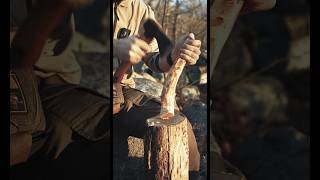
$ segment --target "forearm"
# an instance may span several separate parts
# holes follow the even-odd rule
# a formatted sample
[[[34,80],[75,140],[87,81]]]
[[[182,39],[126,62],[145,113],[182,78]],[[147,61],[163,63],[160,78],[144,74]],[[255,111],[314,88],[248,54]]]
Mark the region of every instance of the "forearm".
[[[158,52],[154,52],[156,53],[150,53],[145,56],[144,59],[143,59],[147,66],[153,71],[162,73],[164,72],[168,72],[170,69],[172,65],[169,64],[170,61],[173,62],[170,60],[168,60],[169,56],[170,55],[161,57],[160,56]],[[171,52],[170,54],[171,57]]]
[[[61,20],[69,11],[68,7],[64,1],[60,0],[48,0],[44,1],[38,1],[38,2],[30,14],[25,22],[18,30],[13,40],[11,48],[11,67],[21,67],[30,66],[34,65],[39,58],[46,41],[57,25]]]
[[[32,142],[32,137],[30,134],[26,133],[18,133],[16,134],[12,134],[10,137],[10,166],[15,165],[19,163],[25,162],[28,158],[31,150]]]

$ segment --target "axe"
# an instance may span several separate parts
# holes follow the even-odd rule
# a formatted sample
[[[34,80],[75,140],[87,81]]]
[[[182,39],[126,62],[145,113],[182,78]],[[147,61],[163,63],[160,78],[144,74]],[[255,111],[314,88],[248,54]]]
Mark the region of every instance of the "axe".
[[[185,66],[186,62],[186,61],[180,58],[178,58],[175,62],[170,69],[170,70],[167,75],[167,77],[164,83],[161,96],[161,104],[160,119],[165,120],[169,120],[176,119],[175,112],[175,106],[176,86],[180,76]],[[173,44],[171,41],[163,31],[160,25],[154,21],[150,19],[149,18],[144,25],[145,30],[144,34],[146,38],[150,39],[154,37],[157,40],[159,48],[160,54],[160,58],[162,57],[166,58],[173,48]]]
[[[186,63],[184,59],[178,58],[171,67],[168,73],[163,86],[161,97],[161,110],[159,114],[146,120],[147,130],[144,139],[144,156],[147,174],[146,179],[153,179],[157,180],[168,179],[188,179],[189,165],[189,152],[187,131],[188,127],[188,122],[186,117],[180,113],[175,111],[175,92],[177,83]],[[148,38],[155,37],[159,45],[160,57],[166,58],[173,46],[171,42],[156,22],[152,21],[147,21],[144,26],[146,30],[145,35]]]

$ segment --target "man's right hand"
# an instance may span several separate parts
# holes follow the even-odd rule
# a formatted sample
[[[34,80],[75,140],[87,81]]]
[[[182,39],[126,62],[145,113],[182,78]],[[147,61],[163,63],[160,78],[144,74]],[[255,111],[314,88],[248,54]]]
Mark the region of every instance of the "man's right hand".
[[[136,64],[140,62],[147,53],[151,51],[150,47],[147,43],[136,36],[129,36],[131,37],[115,40],[114,41],[114,56],[118,57],[121,61],[126,61],[131,63],[132,64]]]

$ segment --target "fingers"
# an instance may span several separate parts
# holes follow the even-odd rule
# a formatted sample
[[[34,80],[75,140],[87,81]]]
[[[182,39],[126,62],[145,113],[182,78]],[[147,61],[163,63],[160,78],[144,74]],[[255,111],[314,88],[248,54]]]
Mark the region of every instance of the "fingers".
[[[70,128],[63,124],[55,124],[51,126],[53,127],[48,129],[48,137],[43,147],[42,152],[49,158],[51,158],[56,159],[67,146],[69,144],[72,142],[72,131]]]
[[[58,157],[67,146],[70,142],[71,137],[67,137],[69,138],[65,138],[57,139],[57,143],[58,143],[55,147],[54,151],[53,152],[53,158],[55,159],[59,158]]]
[[[128,57],[127,57],[130,62],[130,63],[135,64],[139,62],[146,54],[147,53],[151,51],[149,45],[144,41],[136,37],[132,36],[130,46],[128,50]]]
[[[188,64],[192,65],[196,64],[196,63],[199,58],[199,56],[201,53],[200,49],[201,45],[201,41],[195,39],[195,35],[193,33],[189,33],[187,36],[187,38],[184,43],[180,49],[180,58],[184,59]]]
[[[196,52],[191,51],[186,49],[181,49],[181,54],[183,54],[187,56],[189,56],[194,59],[198,59],[199,58],[200,50],[197,49]]]
[[[135,64],[139,62],[140,62],[140,61],[142,58],[142,56],[138,55],[134,50],[130,50],[128,54],[128,59],[131,64]]]
[[[189,33],[188,36],[188,38],[194,40],[195,39],[195,35],[193,33]]]
[[[201,41],[199,40],[193,40],[190,39],[186,40],[185,44],[199,48],[201,47]]]
[[[187,55],[183,53],[180,54],[180,58],[181,58],[187,62],[187,64],[192,65],[196,64],[197,60],[199,56],[194,57]]]
[[[131,48],[132,53],[138,55],[136,56],[141,57],[145,56],[145,54],[146,54],[144,50],[142,49],[137,45],[133,44]]]
[[[137,45],[140,49],[146,53],[150,52],[151,50],[149,45],[144,41],[138,38],[135,38],[133,43],[135,44],[133,45]]]
[[[182,50],[186,50],[191,51],[195,53],[200,53],[198,54],[202,53],[200,51],[200,47],[194,46],[188,44],[184,44],[181,49]]]

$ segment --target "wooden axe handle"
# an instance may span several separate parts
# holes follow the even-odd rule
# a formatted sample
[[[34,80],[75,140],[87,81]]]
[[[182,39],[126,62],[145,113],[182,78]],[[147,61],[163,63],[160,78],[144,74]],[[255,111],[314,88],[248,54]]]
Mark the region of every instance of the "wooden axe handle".
[[[120,83],[124,76],[128,71],[132,65],[130,62],[122,62],[116,70],[113,76],[113,83]]]
[[[212,7],[211,6],[210,17],[211,17],[210,22],[210,40],[211,44],[210,53],[210,78],[212,78],[213,73],[219,57],[222,50],[227,39],[230,34],[233,27],[240,13],[240,12],[244,5],[244,0],[215,0]]]
[[[169,120],[175,115],[176,87],[179,79],[186,64],[186,61],[180,58],[173,64],[173,65],[170,70],[164,83],[162,92],[161,97],[161,105],[160,118],[164,120]],[[190,39],[194,39],[196,37],[187,37]]]
[[[171,119],[174,115],[175,104],[176,90],[176,86],[178,82],[180,76],[186,64],[186,61],[180,58],[179,58],[171,68],[164,83],[161,98],[161,107],[160,118],[166,120],[167,120]]]
[[[63,17],[69,13],[68,5],[63,1],[47,1],[39,1],[30,13],[30,14],[25,21],[19,28],[12,41],[10,49],[11,53],[10,62],[11,68],[32,67],[36,63],[40,56],[46,41],[50,35],[61,21]]]

